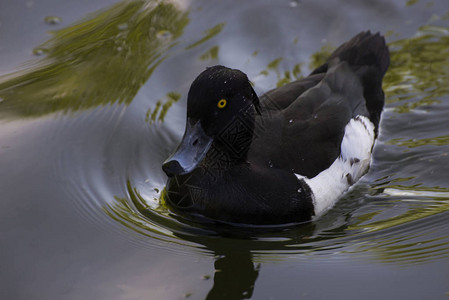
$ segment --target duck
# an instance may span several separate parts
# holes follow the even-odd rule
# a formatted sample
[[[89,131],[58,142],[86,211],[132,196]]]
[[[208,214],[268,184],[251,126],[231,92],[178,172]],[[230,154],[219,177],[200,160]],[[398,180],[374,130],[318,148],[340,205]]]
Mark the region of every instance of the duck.
[[[380,120],[385,98],[382,88],[382,81],[390,62],[388,47],[382,34],[365,31],[358,34],[335,50],[323,64],[314,70],[306,77],[271,90],[258,97],[247,75],[239,70],[219,65],[206,68],[192,83],[187,96],[187,115],[184,135],[177,148],[161,165],[168,178],[164,200],[169,209],[178,215],[191,219],[236,225],[264,226],[302,223],[315,220],[327,212],[369,169],[374,144],[378,134]]]

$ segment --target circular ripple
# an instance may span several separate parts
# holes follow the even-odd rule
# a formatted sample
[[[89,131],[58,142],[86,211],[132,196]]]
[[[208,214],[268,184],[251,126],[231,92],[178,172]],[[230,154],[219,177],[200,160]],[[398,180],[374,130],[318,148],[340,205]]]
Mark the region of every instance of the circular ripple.
[[[198,252],[214,255],[223,249],[251,251],[259,260],[304,259],[313,256],[330,261],[337,255],[349,260],[356,257],[372,259],[388,263],[404,264],[419,263],[434,259],[446,258],[449,254],[449,230],[446,225],[449,207],[449,190],[423,187],[416,188],[398,185],[403,179],[393,176],[386,176],[376,170],[388,169],[382,162],[374,164],[370,174],[360,182],[325,215],[318,220],[304,224],[294,224],[290,226],[252,227],[194,223],[172,213],[163,204],[165,178],[160,167],[169,150],[154,142],[173,137],[165,142],[175,145],[176,136],[160,123],[158,128],[149,125],[139,126],[140,121],[130,117],[130,112],[122,106],[105,109],[98,109],[76,118],[65,118],[53,134],[53,138],[69,137],[61,148],[54,165],[54,176],[59,177],[65,176],[67,183],[66,191],[74,206],[74,212],[82,215],[85,220],[114,233],[139,247],[155,247],[178,253],[186,254]]]

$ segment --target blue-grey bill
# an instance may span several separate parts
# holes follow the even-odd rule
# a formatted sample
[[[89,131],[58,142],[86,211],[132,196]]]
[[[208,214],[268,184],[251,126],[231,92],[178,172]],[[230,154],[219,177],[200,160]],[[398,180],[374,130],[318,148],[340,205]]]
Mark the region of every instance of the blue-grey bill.
[[[164,162],[162,168],[169,178],[176,175],[181,175],[189,173],[194,170],[203,159],[208,151],[213,141],[213,138],[206,135],[199,121],[193,124],[193,126],[188,119],[185,132],[181,142],[174,153]]]

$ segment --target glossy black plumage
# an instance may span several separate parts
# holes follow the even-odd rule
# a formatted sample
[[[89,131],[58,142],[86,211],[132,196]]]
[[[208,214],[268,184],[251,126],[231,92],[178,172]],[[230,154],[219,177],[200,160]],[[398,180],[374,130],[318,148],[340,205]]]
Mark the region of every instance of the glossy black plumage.
[[[193,83],[188,95],[187,116],[188,127],[202,127],[207,137],[213,139],[204,156],[198,156],[198,166],[191,172],[181,171],[175,162],[179,157],[176,152],[164,165],[164,171],[171,176],[167,183],[167,202],[174,210],[192,216],[202,216],[219,221],[249,224],[282,224],[309,220],[314,214],[311,190],[304,181],[297,178],[296,174],[311,178],[330,166],[340,154],[345,127],[351,119],[357,116],[367,116],[377,128],[384,100],[384,96],[381,87],[382,78],[389,64],[389,55],[383,37],[364,31],[338,48],[324,65],[314,70],[310,76],[270,91],[258,99],[245,74],[239,71],[219,66],[208,68]],[[188,137],[192,142],[184,147],[198,147],[190,132],[186,131],[184,140]],[[226,99],[227,106],[223,108],[217,107],[219,99]]]

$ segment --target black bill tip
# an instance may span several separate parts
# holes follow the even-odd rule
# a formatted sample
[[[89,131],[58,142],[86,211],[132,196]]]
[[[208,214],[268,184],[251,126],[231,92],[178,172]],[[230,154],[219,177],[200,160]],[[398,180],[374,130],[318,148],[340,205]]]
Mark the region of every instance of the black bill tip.
[[[170,160],[166,162],[162,165],[163,172],[164,171],[168,177],[172,177],[176,175],[181,175],[187,172],[185,170],[177,160]]]

